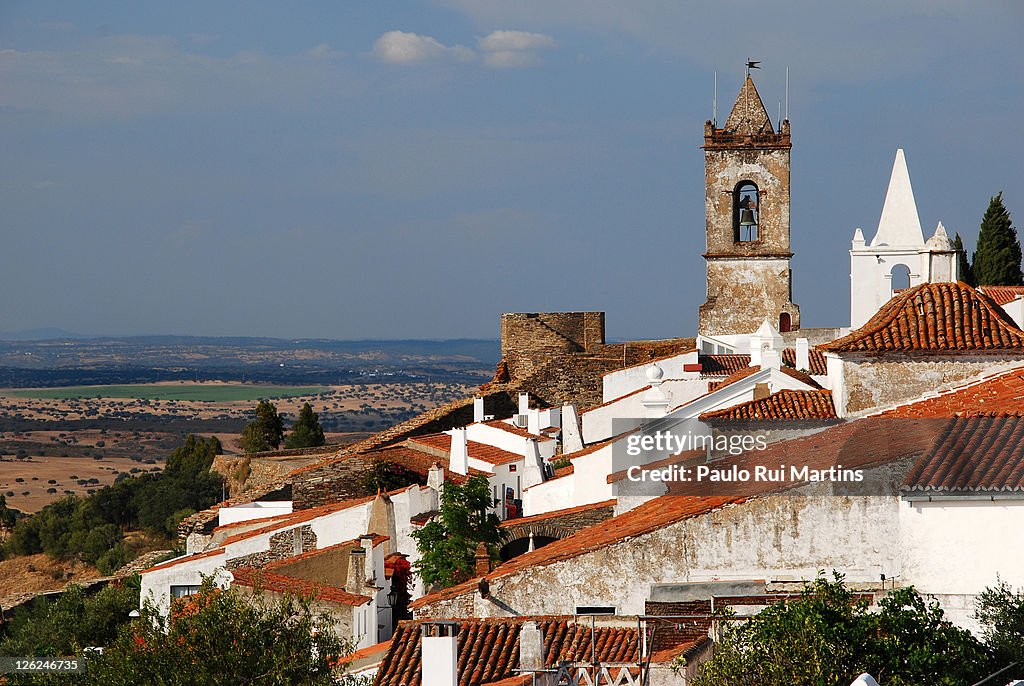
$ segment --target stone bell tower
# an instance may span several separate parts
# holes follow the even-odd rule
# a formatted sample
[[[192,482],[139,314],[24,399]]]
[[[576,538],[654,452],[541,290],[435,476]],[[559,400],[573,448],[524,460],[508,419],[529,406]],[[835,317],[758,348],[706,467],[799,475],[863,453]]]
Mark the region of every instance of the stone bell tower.
[[[707,301],[699,308],[699,333],[708,336],[752,333],[767,319],[781,332],[799,329],[799,307],[792,302],[790,234],[790,122],[783,120],[776,131],[751,78],[747,76],[724,127],[720,128],[712,120],[705,123],[704,145],[706,172],[706,273]]]

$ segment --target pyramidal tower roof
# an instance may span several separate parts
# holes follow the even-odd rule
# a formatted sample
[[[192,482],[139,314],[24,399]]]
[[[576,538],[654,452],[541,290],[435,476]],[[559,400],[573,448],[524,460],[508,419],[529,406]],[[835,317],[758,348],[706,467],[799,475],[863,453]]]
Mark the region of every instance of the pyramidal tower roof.
[[[757,90],[751,78],[747,76],[724,127],[728,132],[744,135],[754,135],[774,133],[771,121]]]
[[[896,155],[877,232],[869,245],[873,246],[887,245],[892,246],[923,246],[925,242],[913,192],[903,149],[898,149]]]

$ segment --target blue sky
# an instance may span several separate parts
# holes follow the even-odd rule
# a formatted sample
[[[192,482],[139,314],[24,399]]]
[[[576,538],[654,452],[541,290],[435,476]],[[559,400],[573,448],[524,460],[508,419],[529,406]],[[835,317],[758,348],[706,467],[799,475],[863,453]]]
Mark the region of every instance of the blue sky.
[[[0,5],[0,287],[0,331],[52,327],[97,334],[162,333],[299,337],[497,337],[500,312],[599,309],[608,312],[608,335],[623,338],[693,335],[704,292],[703,121],[711,116],[713,73],[718,70],[720,119],[736,97],[746,57],[763,60],[755,79],[773,120],[791,67],[794,294],[805,326],[845,325],[849,315],[849,242],[856,226],[873,236],[896,147],[905,148],[923,225],[929,235],[939,220],[973,244],[988,198],[1000,190],[1018,226],[1024,216],[1024,60],[1019,45],[1024,19],[1021,3],[938,0],[690,4],[663,0],[437,0],[433,2],[9,2]]]

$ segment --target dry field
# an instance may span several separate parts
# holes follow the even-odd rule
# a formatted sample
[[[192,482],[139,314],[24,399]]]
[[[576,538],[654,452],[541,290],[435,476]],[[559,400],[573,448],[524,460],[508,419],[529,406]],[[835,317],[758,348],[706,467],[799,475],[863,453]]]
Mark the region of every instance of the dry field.
[[[232,420],[237,427],[250,418],[255,400],[201,400],[184,398],[237,396],[242,391],[250,395],[282,388],[212,382],[175,382],[171,383],[67,389],[37,389],[40,396],[87,394],[92,397],[30,397],[35,389],[0,389],[0,417],[50,422],[60,430],[0,431],[0,493],[5,495],[10,506],[31,513],[66,495],[85,495],[113,482],[121,473],[136,474],[159,470],[168,454],[182,441],[191,421]],[[471,394],[472,387],[425,383],[421,384],[379,384],[315,387],[316,393],[273,400],[289,427],[304,402],[309,402],[326,426],[328,443],[344,443],[449,400]],[[164,424],[147,424],[148,430],[135,430],[133,423],[155,418],[178,420],[176,431],[160,431]],[[216,432],[228,456],[240,453],[237,433]],[[124,429],[69,428],[81,421],[106,420],[105,427],[124,425]],[[330,419],[341,417],[346,424],[344,431],[330,431]],[[95,397],[106,393],[120,395],[135,392],[148,397]]]

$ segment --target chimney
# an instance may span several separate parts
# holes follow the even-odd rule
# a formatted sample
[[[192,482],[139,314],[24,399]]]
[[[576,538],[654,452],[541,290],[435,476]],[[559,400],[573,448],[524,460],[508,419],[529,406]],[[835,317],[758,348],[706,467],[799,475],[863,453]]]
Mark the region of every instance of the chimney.
[[[435,621],[421,623],[421,686],[457,686],[459,682],[458,667],[458,623],[451,621]]]
[[[768,383],[757,383],[754,388],[753,397],[754,400],[760,400],[766,398],[771,395],[770,387]]]
[[[798,370],[807,371],[810,369],[809,354],[809,342],[807,338],[799,338],[796,340],[795,357],[795,365]]]
[[[520,393],[518,396],[518,414],[526,415],[529,411],[529,393]]]
[[[544,668],[544,647],[543,634],[535,621],[526,621],[521,625],[519,645],[519,668],[521,672],[526,671],[540,670]]]
[[[366,564],[366,550],[360,545],[358,545],[350,551],[350,555],[345,588],[347,592],[360,595],[365,593],[366,572],[365,568]]]
[[[444,481],[444,470],[440,465],[435,462],[428,470],[427,481],[427,486],[435,492],[442,490]]]
[[[583,449],[582,432],[579,415],[574,404],[565,403],[562,408],[561,418],[562,434],[562,448],[563,454],[569,454],[577,451]]]
[[[484,414],[485,410],[484,405],[484,398],[475,396],[473,405],[474,411],[474,423],[476,423],[484,421]]]
[[[478,544],[474,558],[475,564],[475,568],[474,572],[475,576],[479,577],[487,575],[491,570],[491,559],[485,543],[481,542]]]
[[[670,398],[661,387],[664,382],[664,372],[658,364],[652,363],[647,369],[645,373],[650,388],[641,394],[641,402],[645,408],[646,417],[653,418],[664,417],[669,412]]]
[[[527,488],[540,483],[544,481],[542,461],[539,451],[537,438],[524,438],[524,463],[522,487]]]
[[[466,428],[457,428],[452,430],[451,439],[451,445],[449,457],[449,466],[452,472],[464,475],[468,474],[468,452]]]

